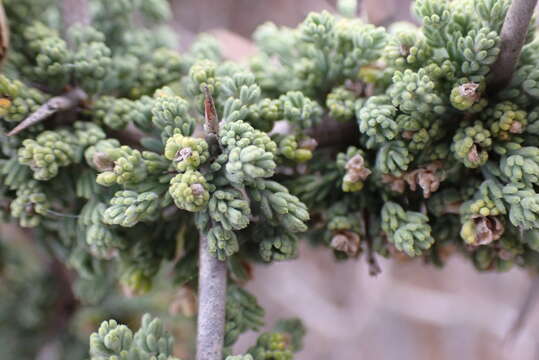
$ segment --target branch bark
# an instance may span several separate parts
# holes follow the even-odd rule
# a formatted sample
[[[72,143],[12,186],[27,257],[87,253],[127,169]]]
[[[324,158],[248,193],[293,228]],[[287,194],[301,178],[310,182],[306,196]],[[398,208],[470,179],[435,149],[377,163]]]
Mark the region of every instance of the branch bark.
[[[199,245],[198,310],[197,337],[197,351],[196,360],[222,360],[222,355],[224,339],[225,321],[227,278],[227,264],[213,256],[209,253],[207,236],[201,232]],[[204,130],[213,155],[220,153],[222,149],[218,139],[219,121],[212,96],[209,90],[206,86],[204,92],[205,119]]]
[[[492,67],[492,72],[489,81],[489,88],[495,91],[500,90],[508,84],[512,77],[523,46],[527,35],[528,27],[536,5],[538,0],[513,0],[506,15],[501,32],[501,42],[500,53],[496,61]]]
[[[41,106],[33,113],[25,119],[6,135],[11,136],[16,135],[27,128],[45,120],[57,112],[69,110],[74,108],[87,99],[87,95],[81,88],[73,88],[65,94],[51,98],[46,103]]]
[[[222,360],[222,354],[224,338],[226,294],[227,282],[227,267],[226,262],[219,260],[211,255],[208,250],[208,240],[205,235],[201,235],[200,239],[199,258],[199,269],[198,312],[197,337],[197,351],[196,360]]]

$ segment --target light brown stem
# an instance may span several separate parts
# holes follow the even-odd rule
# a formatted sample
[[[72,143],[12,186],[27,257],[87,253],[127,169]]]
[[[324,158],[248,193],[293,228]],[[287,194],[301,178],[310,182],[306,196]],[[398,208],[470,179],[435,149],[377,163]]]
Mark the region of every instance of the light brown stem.
[[[62,95],[51,98],[9,132],[7,135],[10,136],[16,135],[27,128],[45,120],[54,114],[60,111],[71,110],[87,99],[87,95],[81,88],[73,88],[73,89]]]
[[[528,32],[528,27],[536,5],[538,0],[513,0],[507,12],[501,32],[501,41],[500,52],[496,61],[491,68],[492,71],[489,80],[489,89],[496,91],[502,89],[508,84],[512,77]]]
[[[200,239],[199,258],[198,320],[197,327],[197,349],[196,360],[222,360],[222,354],[224,338],[226,294],[227,284],[227,263],[219,260],[208,252],[208,240],[205,235],[201,235]]]

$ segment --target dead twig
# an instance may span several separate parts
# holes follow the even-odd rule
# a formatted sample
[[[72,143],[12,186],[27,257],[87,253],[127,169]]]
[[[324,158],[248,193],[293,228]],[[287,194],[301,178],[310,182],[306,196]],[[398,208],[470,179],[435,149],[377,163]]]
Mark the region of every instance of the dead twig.
[[[9,137],[17,134],[31,126],[43,121],[58,112],[72,109],[76,107],[87,99],[87,95],[81,88],[74,88],[62,95],[51,98],[9,132],[7,134]]]

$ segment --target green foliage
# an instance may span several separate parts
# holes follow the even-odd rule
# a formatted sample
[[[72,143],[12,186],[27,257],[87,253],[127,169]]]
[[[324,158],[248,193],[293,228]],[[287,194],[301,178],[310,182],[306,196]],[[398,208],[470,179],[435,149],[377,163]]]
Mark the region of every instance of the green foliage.
[[[272,24],[265,24],[256,31],[254,35],[255,41],[263,53],[251,63],[251,67],[264,90],[283,94],[289,90],[299,90],[308,96],[319,96],[347,78],[354,78],[359,68],[374,62],[380,57],[386,42],[386,35],[382,28],[377,28],[371,25],[363,23],[357,19],[338,19],[334,16],[326,12],[309,14],[305,20],[297,29],[279,28]]]
[[[395,245],[397,249],[405,252],[410,256],[415,256],[419,255],[424,251],[429,249],[435,241],[431,235],[431,228],[428,224],[428,217],[418,212],[406,211],[401,206],[393,202],[386,202],[383,207],[381,216],[382,220],[382,228],[388,236],[388,240]]]
[[[326,105],[329,111],[329,115],[339,121],[346,121],[351,120],[354,116],[354,108],[355,104],[356,96],[353,91],[349,90],[344,87],[336,87],[328,95],[326,99]]]
[[[252,355],[254,360],[267,360],[271,359],[282,360],[289,360],[293,359],[293,354],[288,345],[285,334],[281,333],[263,333],[257,340],[256,344],[248,350],[248,353]]]
[[[208,241],[208,249],[211,254],[217,258],[222,261],[239,251],[239,245],[238,241],[237,236],[233,231],[227,230],[221,226],[217,225],[212,227],[207,233]]]
[[[240,120],[239,121],[226,123],[219,132],[221,145],[226,147],[224,154],[226,156],[225,175],[230,182],[239,184],[246,183],[251,183],[260,178],[271,177],[274,173],[276,166],[274,159],[274,155],[276,151],[276,144],[272,141],[268,135],[251,127],[252,126]]]
[[[261,258],[265,262],[289,260],[297,257],[298,253],[298,240],[297,236],[290,232],[286,231],[280,231],[273,227],[260,229],[264,237],[260,242],[258,251]]]
[[[182,134],[175,134],[167,140],[165,147],[164,154],[168,160],[172,160],[176,169],[181,172],[188,170],[195,170],[200,167],[200,165],[206,162],[209,157],[208,144],[202,139],[183,136]]]
[[[246,291],[235,285],[231,285],[227,291],[226,316],[224,347],[230,347],[235,343],[241,334],[249,330],[257,331],[260,327],[264,325],[263,316],[264,318],[264,310],[259,305],[255,297]]]
[[[141,152],[124,145],[116,148],[107,149],[103,152],[98,152],[94,154],[93,159],[97,166],[97,170],[101,171],[96,180],[97,183],[104,186],[110,186],[114,184],[126,185],[131,184],[136,184],[144,180],[147,175],[147,171]]]
[[[250,221],[249,216],[251,215],[249,203],[241,192],[232,188],[230,189],[216,190],[211,196],[208,206],[208,211],[212,220],[220,223],[225,230],[240,230],[246,227]]]
[[[275,134],[272,138],[276,143],[278,147],[278,155],[279,155],[285,158],[280,160],[284,161],[288,160],[299,163],[303,163],[309,161],[312,157],[312,150],[313,144],[312,139],[308,138],[304,138],[299,140],[297,136],[293,135],[289,135]]]
[[[71,36],[76,44],[76,49],[73,55],[72,64],[75,79],[73,80],[77,83],[86,91],[93,94],[97,93],[103,89],[107,77],[111,76],[112,54],[110,49],[104,42],[105,38],[103,34],[90,27],[80,27],[71,29]]]
[[[321,110],[318,104],[308,98],[299,91],[290,91],[283,95],[279,98],[283,111],[283,115],[286,120],[302,129],[305,129],[313,126],[319,121]]]
[[[50,203],[38,182],[34,181],[28,181],[28,182],[21,184],[17,190],[15,198],[11,204],[11,215],[15,218],[19,219],[19,222],[22,227],[36,227],[40,223],[43,216],[47,215],[47,212],[50,206]]]
[[[280,223],[287,231],[294,232],[302,232],[307,230],[306,222],[309,218],[309,214],[306,207],[296,196],[292,195],[288,192],[287,188],[274,181],[261,181],[257,184],[257,188],[252,190],[252,194],[253,198],[258,204],[260,212],[270,221],[276,223]]]
[[[204,176],[198,171],[189,170],[184,173],[176,175],[170,182],[170,186],[169,191],[175,203],[179,208],[194,212],[202,210],[206,207],[209,199],[209,186]]]
[[[156,318],[152,318],[149,314],[145,314],[142,318],[142,323],[140,329],[134,333],[125,325],[120,325],[114,320],[105,321],[100,326],[97,332],[93,333],[90,338],[90,360],[137,360],[141,359],[156,360],[178,360],[172,356],[173,338],[164,328],[160,319]]]
[[[25,85],[20,81],[11,79],[2,74],[0,77],[0,93],[2,100],[0,103],[0,114],[3,120],[16,123],[20,122],[39,107],[46,100],[46,96],[40,91],[34,88],[29,87]]]
[[[275,326],[274,325],[273,331],[284,333],[288,335],[290,339],[291,350],[295,352],[300,351],[303,347],[303,339],[306,333],[305,327],[300,319],[296,318],[289,319],[279,320]]]
[[[49,180],[57,175],[60,167],[68,166],[77,160],[77,149],[74,145],[76,141],[72,134],[64,130],[57,131],[45,131],[40,134],[35,139],[27,139],[23,141],[22,146],[18,153],[20,163],[28,166],[32,169],[35,180]]]
[[[359,120],[360,131],[369,137],[369,144],[383,143],[392,140],[396,137],[398,130],[398,126],[394,119],[396,114],[396,109],[392,104],[389,96],[373,96],[368,99],[364,106],[360,107],[359,112],[356,112],[356,115]]]
[[[183,135],[187,136],[191,135],[195,127],[194,120],[188,115],[188,103],[180,97],[173,94],[170,89],[165,88],[155,93],[155,100],[151,109],[152,117],[152,121],[155,126],[162,130],[167,137],[172,135],[176,129]]]
[[[96,122],[105,124],[108,127],[115,130],[125,128],[128,122],[127,117],[128,114],[131,109],[131,102],[127,99],[119,98],[115,98],[111,96],[102,96],[95,103],[93,109],[94,110],[93,115]]]
[[[139,194],[133,191],[126,190],[116,192],[114,196],[110,201],[110,206],[103,212],[103,222],[107,224],[116,225],[120,225],[126,227],[132,227],[138,222],[148,219],[149,220],[156,217],[156,211],[158,207],[158,195],[154,192],[147,192]]]

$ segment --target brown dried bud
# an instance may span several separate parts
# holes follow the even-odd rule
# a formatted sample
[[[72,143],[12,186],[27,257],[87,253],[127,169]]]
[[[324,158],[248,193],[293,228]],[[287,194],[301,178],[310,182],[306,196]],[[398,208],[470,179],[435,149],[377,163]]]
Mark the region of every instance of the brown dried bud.
[[[192,191],[193,195],[198,196],[202,195],[203,194],[205,190],[203,186],[204,185],[202,185],[198,183],[194,183],[196,184],[192,184],[190,187]]]
[[[523,132],[524,130],[523,125],[522,123],[517,121],[512,123],[510,128],[509,131],[510,133],[519,134]]]
[[[109,171],[113,170],[114,166],[114,162],[110,159],[109,158],[107,154],[102,152],[95,152],[93,155],[92,160],[95,166],[98,171]]]
[[[299,148],[308,150],[313,151],[317,148],[318,144],[318,142],[313,138],[308,137],[303,139],[298,143]]]
[[[365,167],[364,166],[364,159],[360,154],[356,154],[356,155],[349,159],[346,164],[345,168],[347,172],[344,178],[345,181],[350,182],[357,182],[365,179],[371,174],[371,170]]]
[[[477,91],[480,85],[476,83],[470,82],[471,83],[466,83],[459,86],[458,91],[459,89],[459,93],[462,97],[466,97],[474,102],[478,101],[480,99],[480,95],[478,91]]]
[[[405,57],[409,56],[410,52],[410,47],[406,45],[402,44],[399,47],[399,52],[401,56]]]
[[[504,231],[504,227],[500,220],[496,217],[490,216],[476,216],[473,220],[475,227],[475,237],[476,245],[485,245],[499,239],[503,235]]]
[[[177,162],[180,162],[185,160],[191,157],[192,155],[192,150],[190,147],[186,147],[181,149],[177,152],[174,160]]]
[[[388,174],[384,174],[382,177],[382,182],[390,185],[390,190],[399,193],[403,193],[405,190],[406,184],[403,178],[399,177],[396,177]]]
[[[445,178],[445,173],[440,171],[442,168],[442,162],[436,161],[425,166],[425,167],[414,170],[404,175],[404,178],[412,191],[416,191],[418,185],[423,190],[423,194],[424,198],[429,198],[432,193],[438,190],[440,184]]]
[[[345,252],[348,256],[354,256],[358,253],[359,249],[360,238],[358,234],[354,232],[346,230],[337,232],[332,238],[331,241],[331,247],[339,251]]]
[[[481,161],[478,149],[476,144],[473,144],[470,150],[467,155],[469,161],[472,163],[476,164],[480,162]]]

